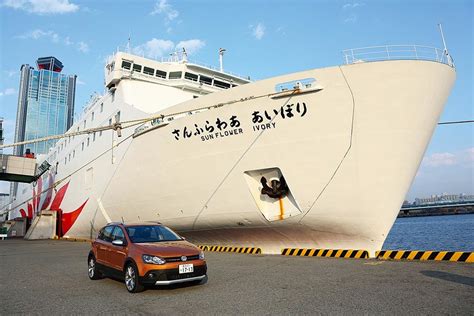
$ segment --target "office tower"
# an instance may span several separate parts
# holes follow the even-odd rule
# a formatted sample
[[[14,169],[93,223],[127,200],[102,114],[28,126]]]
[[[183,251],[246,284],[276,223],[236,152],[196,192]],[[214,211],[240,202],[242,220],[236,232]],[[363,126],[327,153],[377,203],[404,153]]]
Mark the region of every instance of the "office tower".
[[[3,119],[4,118],[0,117],[0,145],[3,145],[4,138],[3,135]],[[3,152],[3,149],[0,148],[0,154],[4,153]]]
[[[27,64],[21,66],[18,103],[15,136],[15,142],[35,139],[52,135],[65,133],[71,126],[73,122],[74,104],[76,81],[76,75],[68,75],[61,73],[63,65],[56,57],[42,57],[37,60],[37,70]],[[27,148],[36,155],[47,153],[50,147],[54,146],[56,139],[42,142],[25,145],[16,147],[14,153],[17,155],[23,155]]]

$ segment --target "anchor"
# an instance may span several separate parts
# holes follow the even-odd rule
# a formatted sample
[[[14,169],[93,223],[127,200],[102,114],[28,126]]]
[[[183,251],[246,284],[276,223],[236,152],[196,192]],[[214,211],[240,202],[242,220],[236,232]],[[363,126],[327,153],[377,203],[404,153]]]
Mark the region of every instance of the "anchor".
[[[275,199],[279,199],[286,196],[288,194],[289,190],[289,189],[285,180],[283,176],[280,177],[279,180],[275,179],[271,180],[270,183],[271,187],[267,184],[267,180],[266,178],[262,176],[261,181],[262,186],[261,193]]]

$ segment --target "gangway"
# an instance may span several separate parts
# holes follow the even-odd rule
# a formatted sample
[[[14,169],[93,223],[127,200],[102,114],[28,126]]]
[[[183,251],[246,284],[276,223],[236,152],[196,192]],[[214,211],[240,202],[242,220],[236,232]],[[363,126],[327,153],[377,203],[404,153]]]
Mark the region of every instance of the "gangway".
[[[5,181],[27,183],[31,183],[35,181],[50,168],[50,164],[45,160],[41,165],[37,165],[36,159],[28,157],[17,156],[13,155],[5,154],[0,154],[0,180]]]

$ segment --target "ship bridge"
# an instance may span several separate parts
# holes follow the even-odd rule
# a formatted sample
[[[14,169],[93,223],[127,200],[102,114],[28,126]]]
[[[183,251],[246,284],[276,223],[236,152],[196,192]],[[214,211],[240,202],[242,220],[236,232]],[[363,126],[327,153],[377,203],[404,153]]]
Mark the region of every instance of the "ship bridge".
[[[218,69],[208,65],[203,65],[196,62],[192,62],[188,60],[185,50],[181,53],[174,53],[168,58],[164,58],[159,61],[120,51],[109,57],[105,69],[105,81],[106,86],[110,92],[114,91],[121,80],[128,79],[144,81],[178,88],[187,91],[202,95],[223,90],[232,88],[250,82],[250,78],[228,72],[224,72],[222,68]]]

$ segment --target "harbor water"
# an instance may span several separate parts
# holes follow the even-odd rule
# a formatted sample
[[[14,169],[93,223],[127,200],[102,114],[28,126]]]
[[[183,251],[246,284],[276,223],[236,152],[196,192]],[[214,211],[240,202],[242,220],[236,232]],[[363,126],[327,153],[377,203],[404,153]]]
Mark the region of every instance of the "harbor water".
[[[398,218],[394,224],[384,244],[383,249],[398,250],[415,250],[456,251],[474,251],[474,214],[467,214],[465,215],[456,215],[438,216],[416,217]]]

